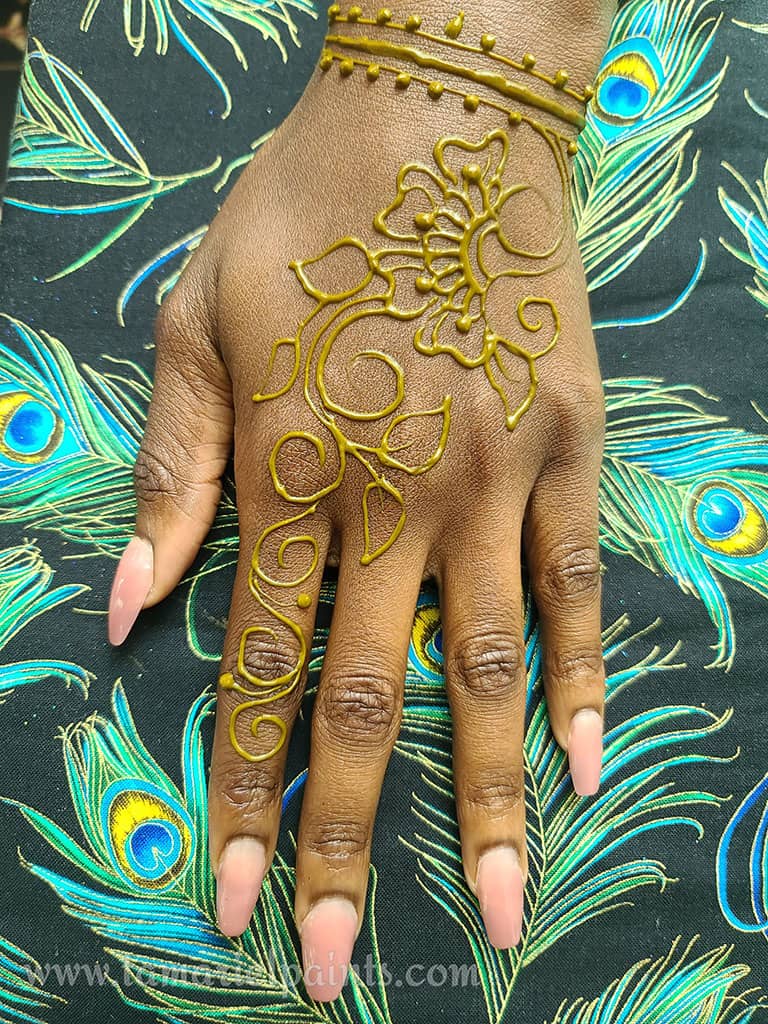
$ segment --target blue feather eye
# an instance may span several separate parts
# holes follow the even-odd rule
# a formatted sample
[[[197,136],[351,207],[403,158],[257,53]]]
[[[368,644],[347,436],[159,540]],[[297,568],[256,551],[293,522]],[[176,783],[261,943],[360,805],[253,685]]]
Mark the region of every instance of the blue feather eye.
[[[442,649],[442,629],[437,604],[431,603],[420,604],[417,608],[412,632],[409,655],[409,661],[413,669],[421,675],[434,681],[442,681],[444,659]]]
[[[605,137],[614,137],[625,126],[634,124],[646,114],[664,79],[664,70],[652,45],[647,38],[635,37],[623,41],[611,49],[606,56],[595,82],[595,95],[591,106]]]
[[[171,887],[190,865],[194,856],[195,836],[192,821],[184,808],[161,789],[139,779],[117,780],[106,789],[101,802],[101,818],[111,860],[115,868],[128,883],[143,889],[163,890]]]
[[[44,461],[59,447],[63,434],[63,422],[54,410],[33,395],[22,391],[10,391],[0,395],[0,453],[9,460],[17,463],[36,464]]]
[[[686,502],[686,527],[696,546],[708,554],[714,554],[740,560],[761,557],[768,549],[768,513],[743,490],[728,482],[721,481],[713,483],[709,482],[693,487]]]

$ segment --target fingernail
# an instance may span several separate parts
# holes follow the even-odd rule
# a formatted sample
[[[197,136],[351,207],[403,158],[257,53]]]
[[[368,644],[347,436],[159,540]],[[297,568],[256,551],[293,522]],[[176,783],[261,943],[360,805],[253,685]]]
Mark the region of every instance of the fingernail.
[[[108,614],[108,638],[110,643],[117,646],[123,643],[136,620],[152,585],[153,579],[153,552],[149,542],[139,537],[134,536],[127,545],[118,564],[111,591]]]
[[[220,861],[217,876],[217,914],[218,926],[223,934],[232,937],[240,935],[248,929],[266,870],[264,845],[259,841],[248,837],[240,837],[229,841],[225,848]]]
[[[592,709],[584,709],[574,715],[571,722],[567,746],[570,770],[574,790],[580,796],[594,795],[598,791],[600,782],[603,742],[603,725],[601,716]]]
[[[358,925],[357,914],[351,901],[341,898],[330,898],[318,902],[305,917],[300,930],[305,984],[309,997],[320,1002],[332,1001],[339,996],[347,976]]]
[[[498,847],[483,854],[479,861],[476,882],[476,892],[489,940],[496,949],[508,949],[517,945],[521,937],[523,914],[524,886],[518,853],[513,847]]]

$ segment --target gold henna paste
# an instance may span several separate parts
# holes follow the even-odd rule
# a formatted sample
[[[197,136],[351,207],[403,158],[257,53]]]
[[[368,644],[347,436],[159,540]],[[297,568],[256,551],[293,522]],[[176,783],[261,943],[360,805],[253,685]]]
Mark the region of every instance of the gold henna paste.
[[[382,39],[376,39],[360,36],[349,36],[330,34],[326,36],[326,45],[358,50],[378,60],[382,58],[404,61],[422,68],[454,76],[488,88],[507,98],[535,107],[581,129],[585,124],[584,114],[569,108],[555,100],[538,94],[532,90],[510,80],[503,74],[494,71],[474,69],[426,52],[414,46],[406,45]],[[341,61],[349,66],[349,57]],[[562,80],[555,79],[553,85]]]
[[[230,714],[229,733],[233,748],[248,761],[264,761],[281,751],[287,736],[287,722],[270,707],[296,690],[307,664],[308,644],[292,609],[309,609],[313,600],[305,588],[321,569],[318,543],[307,526],[323,501],[342,486],[350,460],[356,462],[367,478],[360,495],[363,541],[361,564],[368,565],[391,548],[404,528],[407,511],[397,476],[416,477],[429,472],[444,456],[451,425],[452,395],[445,395],[435,407],[403,412],[407,391],[406,371],[396,357],[382,347],[365,347],[347,361],[375,365],[390,379],[389,395],[372,408],[357,408],[335,393],[327,375],[334,347],[362,325],[368,338],[387,339],[394,324],[407,325],[415,351],[426,357],[448,356],[468,371],[481,371],[500,401],[507,430],[514,429],[533,402],[538,386],[537,362],[555,347],[560,333],[560,316],[552,299],[531,292],[518,302],[515,323],[494,324],[489,314],[489,293],[501,279],[540,277],[561,265],[569,207],[567,159],[573,141],[523,115],[508,112],[511,124],[527,124],[548,146],[562,185],[557,215],[563,228],[555,241],[538,252],[515,244],[507,235],[501,214],[508,200],[532,189],[529,184],[505,181],[511,140],[505,129],[494,129],[476,142],[453,136],[440,139],[433,148],[433,164],[408,163],[399,168],[394,199],[374,217],[373,228],[385,241],[378,247],[351,235],[337,240],[317,256],[290,263],[313,308],[292,336],[274,341],[261,388],[252,396],[255,403],[270,402],[301,387],[303,401],[317,423],[316,430],[288,430],[274,445],[267,464],[275,494],[297,511],[265,529],[252,552],[249,591],[273,624],[250,626],[242,632],[234,671],[221,675],[220,686],[241,698]],[[282,456],[298,444],[326,475],[326,482],[303,494],[281,474]],[[263,678],[249,668],[248,645],[253,642],[296,651],[291,669],[276,678]],[[501,269],[491,267],[485,255],[489,244],[510,258]],[[420,203],[410,222],[402,223],[406,201]],[[425,80],[431,95],[438,99],[444,88],[440,82]],[[421,79],[399,68],[401,88]],[[300,571],[292,567],[297,548],[308,554]],[[372,82],[387,66],[376,63],[366,68]],[[404,29],[418,34],[421,21],[408,19]],[[481,47],[491,50],[496,41],[484,35]],[[385,24],[392,15],[384,8],[376,18]],[[457,18],[450,29],[457,37],[463,26]],[[353,7],[350,20],[362,21],[362,12]],[[524,394],[512,397],[522,375]],[[537,339],[543,330],[545,338],[534,347],[526,339]],[[266,571],[267,559],[276,561],[276,571]],[[382,514],[385,504],[394,512],[388,519]],[[413,447],[422,429],[421,450]],[[474,94],[463,94],[472,109]]]
[[[580,92],[567,85],[570,75],[562,68],[553,75],[549,75],[536,68],[536,57],[526,52],[519,61],[496,52],[496,37],[488,33],[481,35],[478,46],[457,39],[464,28],[464,15],[462,11],[445,25],[443,36],[421,29],[422,20],[418,16],[412,15],[402,23],[394,21],[392,12],[387,9],[380,10],[375,18],[363,18],[361,8],[356,8],[360,13],[357,17],[344,16],[339,5],[332,5],[328,10],[330,24],[354,24],[383,27],[394,32],[405,32],[424,41],[468,55],[481,55],[505,67],[523,72],[549,85],[585,105],[594,94],[594,88],[588,85]]]

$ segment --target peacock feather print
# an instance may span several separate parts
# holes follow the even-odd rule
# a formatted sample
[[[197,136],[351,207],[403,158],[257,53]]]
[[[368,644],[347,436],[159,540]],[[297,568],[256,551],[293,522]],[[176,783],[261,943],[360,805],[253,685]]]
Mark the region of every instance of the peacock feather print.
[[[125,316],[128,303],[140,287],[155,274],[171,265],[173,269],[160,280],[155,291],[155,301],[158,306],[167,294],[172,290],[190,259],[199,246],[208,229],[207,223],[195,229],[170,244],[157,253],[133,274],[120,292],[117,302],[117,319],[120,326],[125,326]]]
[[[37,618],[68,602],[88,590],[87,586],[75,584],[52,587],[54,572],[44,560],[39,549],[31,541],[20,545],[0,550],[0,652],[4,651],[11,641]],[[49,679],[61,680],[68,686],[74,684],[87,696],[91,673],[71,662],[55,659],[36,658],[32,660],[16,661],[0,665],[0,701],[9,696],[19,687]]]
[[[105,952],[120,968],[109,976],[128,1006],[149,1011],[169,1022],[191,1022],[226,1018],[246,1022],[273,1020],[294,1024],[391,1024],[380,970],[372,987],[353,973],[342,996],[331,1005],[310,1001],[301,983],[300,956],[293,921],[294,872],[279,854],[266,879],[251,927],[240,939],[226,938],[216,927],[214,887],[206,845],[207,798],[202,729],[213,708],[213,698],[204,692],[190,707],[181,738],[181,787],[177,786],[149,752],[137,729],[121,682],[113,688],[111,719],[97,714],[62,731],[64,766],[81,839],[71,835],[56,822],[31,807],[6,799],[66,863],[58,870],[20,858],[24,867],[53,890],[65,910],[103,939]],[[375,963],[378,953],[375,926],[376,871],[372,871],[366,916]]]
[[[623,7],[614,20],[609,46],[596,79],[586,127],[581,134],[573,171],[572,198],[577,235],[590,291],[596,291],[621,276],[676,217],[696,177],[699,153],[689,154],[694,126],[713,108],[728,64],[698,83],[697,78],[713,44],[722,15],[705,15],[713,9],[711,0],[634,0]],[[669,308],[630,322],[639,324],[657,321],[680,307],[696,285],[704,268],[705,247],[696,258],[690,281]]]
[[[608,986],[602,994],[589,1002],[580,999],[569,1005],[566,1000],[550,1024],[667,1024],[746,1024],[765,1008],[755,989],[738,990],[750,973],[750,968],[744,964],[730,963],[733,947],[721,946],[692,958],[696,938],[679,954],[680,939],[675,940],[667,954],[653,961],[649,959],[638,962]]]
[[[151,387],[147,373],[126,360],[109,360],[111,370],[101,373],[87,366],[79,370],[62,341],[7,314],[0,314],[8,341],[0,342],[0,522],[22,523],[36,529],[53,529],[65,537],[117,555],[132,534],[135,506],[132,488],[132,468],[138,449]]]
[[[78,369],[62,341],[9,315],[0,313],[13,342],[24,351],[22,355],[0,340],[0,522],[25,524],[29,528],[51,530],[81,546],[83,555],[103,554],[117,558],[133,534],[136,506],[132,476],[151,394],[151,381],[145,370],[131,361],[103,356],[109,367],[104,373],[86,365]],[[209,576],[231,565],[237,556],[236,508],[232,484],[226,480],[217,522],[205,544],[205,563],[192,573],[187,614],[189,644],[194,652],[205,657],[195,631],[201,591]]]
[[[259,31],[264,39],[276,44],[284,62],[289,58],[283,38],[283,31],[293,45],[301,46],[292,11],[316,17],[313,0],[139,0],[123,0],[123,27],[125,36],[135,55],[142,53],[154,26],[156,54],[161,55],[168,53],[170,41],[173,37],[210,77],[222,95],[225,104],[222,117],[228,117],[232,109],[232,98],[227,83],[183,25],[192,18],[227,42],[244,71],[249,68],[244,50],[226,24],[226,19]],[[102,0],[87,0],[80,24],[82,31],[89,31]]]
[[[5,204],[41,214],[89,216],[119,214],[120,220],[86,252],[46,279],[52,282],[78,270],[104,252],[136,222],[157,199],[213,172],[220,165],[220,157],[202,169],[170,176],[153,174],[140,152],[106,105],[75,71],[34,39],[25,59],[21,77],[18,108],[11,141]]]
[[[727,418],[711,412],[712,396],[687,385],[668,385],[656,379],[620,378],[604,381],[607,413],[607,433],[599,496],[601,543],[606,550],[631,557],[653,572],[669,575],[685,593],[701,599],[717,631],[713,666],[731,667],[735,654],[735,629],[723,578],[746,585],[762,597],[768,597],[768,437],[728,425]]]
[[[737,19],[733,19],[735,24],[741,27],[762,35],[768,35],[768,22],[762,23],[750,23]]]
[[[139,288],[154,275],[172,265],[173,269],[160,279],[155,291],[155,301],[158,306],[167,294],[172,290],[190,259],[199,246],[208,229],[207,223],[195,229],[180,238],[175,240],[154,255],[137,270],[126,283],[121,291],[117,301],[117,319],[120,326],[125,326],[125,316],[128,303]],[[239,168],[250,162],[256,152],[274,133],[274,129],[270,129],[252,142],[248,152],[235,158],[228,163],[213,187],[213,192],[219,194],[229,184],[232,174]]]
[[[768,939],[768,774],[747,795],[734,812],[724,831],[719,844],[716,863],[716,880],[718,900],[724,917],[733,928],[741,932],[762,934]],[[733,882],[735,875],[747,878],[746,891],[738,901],[734,901]]]
[[[46,989],[43,968],[32,956],[6,938],[0,936],[0,1024],[46,1024],[46,1020],[39,1015],[53,1009],[65,1002],[62,997],[52,993]]]
[[[663,828],[690,829],[699,837],[704,833],[697,812],[720,806],[723,798],[697,787],[690,777],[697,764],[725,762],[729,756],[710,753],[711,739],[733,716],[729,709],[718,715],[698,705],[652,706],[622,719],[617,716],[622,692],[643,678],[676,669],[677,646],[664,653],[656,644],[647,649],[653,627],[631,634],[626,616],[604,631],[604,654],[609,672],[607,680],[608,726],[605,736],[601,792],[594,798],[579,797],[570,786],[565,755],[549,730],[541,677],[541,655],[538,633],[528,599],[525,630],[528,677],[525,742],[527,839],[529,868],[522,938],[518,948],[501,952],[489,944],[477,903],[464,880],[458,829],[454,813],[449,729],[439,760],[428,748],[421,758],[421,785],[414,795],[412,807],[417,823],[414,835],[401,839],[415,856],[418,882],[464,936],[477,966],[490,1024],[516,1020],[512,997],[521,971],[570,933],[598,917],[632,903],[631,896],[638,889],[650,886],[666,887],[672,880],[660,860],[631,854],[635,839]],[[435,636],[425,661],[431,673],[442,662]],[[406,708],[404,729],[424,727],[420,715],[414,721]],[[684,779],[694,783],[691,789],[677,783]],[[442,711],[448,717],[444,694]]]
[[[718,196],[723,210],[731,222],[743,237],[745,248],[734,244],[724,237],[720,236],[720,242],[726,250],[753,271],[753,282],[745,288],[759,305],[768,311],[768,159],[763,168],[762,178],[757,178],[754,188],[739,171],[725,160],[722,165],[740,187],[749,204],[745,204],[731,197],[725,187],[718,188]],[[768,119],[768,113],[763,114]]]

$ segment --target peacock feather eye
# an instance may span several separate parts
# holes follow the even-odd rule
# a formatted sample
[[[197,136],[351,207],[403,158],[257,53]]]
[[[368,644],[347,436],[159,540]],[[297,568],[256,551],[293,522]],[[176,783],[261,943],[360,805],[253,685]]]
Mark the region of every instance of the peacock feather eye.
[[[663,67],[655,50],[649,40],[642,37],[634,37],[623,41],[611,49],[605,57],[594,84],[593,113],[598,120],[608,125],[623,126],[634,124],[645,115],[657,94],[665,76]]]
[[[59,447],[63,434],[63,422],[56,412],[32,394],[22,391],[11,391],[0,394],[0,453],[9,460],[17,463],[36,464],[43,462]]]
[[[409,660],[413,669],[428,678],[441,681],[443,671],[442,630],[438,606],[433,603],[424,603],[417,608],[412,632],[409,656]]]
[[[114,781],[104,793],[101,803],[101,818],[112,864],[123,879],[132,885],[142,889],[163,890],[172,886],[184,873],[192,862],[195,848],[195,833],[191,818],[183,807],[167,793],[152,784],[139,779]]]
[[[697,547],[710,555],[714,554],[740,560],[757,558],[768,552],[768,512],[751,498],[745,491],[730,482],[716,481],[697,485],[690,490],[686,505],[686,527]]]

